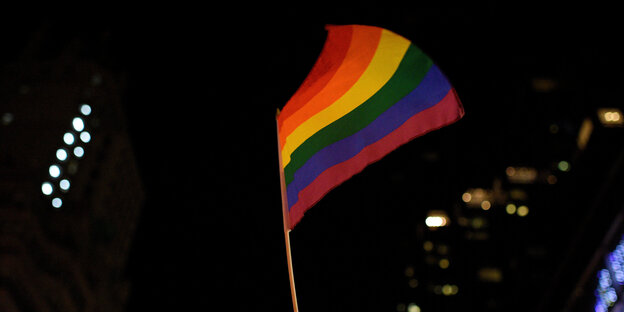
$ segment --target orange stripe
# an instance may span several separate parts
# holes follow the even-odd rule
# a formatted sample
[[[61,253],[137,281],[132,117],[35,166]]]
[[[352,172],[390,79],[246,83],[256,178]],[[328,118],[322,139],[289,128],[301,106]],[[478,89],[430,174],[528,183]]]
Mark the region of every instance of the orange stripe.
[[[350,89],[358,80],[370,63],[375,53],[382,33],[382,29],[376,27],[366,26],[353,26],[353,35],[349,49],[345,58],[335,74],[326,86],[300,109],[295,112],[288,118],[284,119],[282,127],[280,129],[280,141],[285,143],[285,140],[299,125],[326,108],[336,101]]]
[[[334,75],[343,61],[349,48],[353,32],[351,25],[339,27],[329,25],[325,27],[328,31],[327,39],[320,55],[309,74],[301,85],[284,107],[278,117],[278,129],[282,127],[283,121],[288,118],[294,113],[302,107],[319,92],[323,89]]]

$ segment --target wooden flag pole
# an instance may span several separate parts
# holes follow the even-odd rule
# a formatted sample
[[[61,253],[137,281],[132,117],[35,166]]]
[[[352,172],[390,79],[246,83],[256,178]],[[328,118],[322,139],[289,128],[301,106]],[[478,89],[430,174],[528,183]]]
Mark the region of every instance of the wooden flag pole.
[[[293,307],[294,312],[298,312],[298,307],[295,287],[290,244],[290,231],[288,217],[288,206],[286,189],[284,176],[284,172],[282,164],[281,147],[279,136],[279,126],[277,118],[280,112],[278,108],[276,115],[276,117],[278,152],[279,165],[280,179],[281,197],[282,203],[282,211],[284,230],[285,241],[289,276],[291,292]]]

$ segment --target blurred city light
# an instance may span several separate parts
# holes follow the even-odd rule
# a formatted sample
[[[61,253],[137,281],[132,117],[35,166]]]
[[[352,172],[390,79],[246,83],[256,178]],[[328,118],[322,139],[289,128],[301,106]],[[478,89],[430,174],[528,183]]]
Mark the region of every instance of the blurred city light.
[[[70,188],[70,184],[69,180],[65,179],[64,179],[59,182],[59,186],[62,190],[66,191]]]
[[[43,182],[42,185],[41,190],[42,188],[42,193],[45,195],[51,195],[53,191],[53,189],[52,184],[48,182]]]
[[[491,190],[487,190],[480,188],[476,188],[472,189],[465,190],[467,191],[462,194],[462,201],[464,201],[468,207],[477,208],[483,208],[482,203],[487,200],[491,205],[494,201],[494,195]],[[489,204],[485,204],[486,207]]]
[[[486,282],[497,283],[501,282],[503,277],[502,275],[502,271],[501,270],[497,268],[486,267],[484,268],[479,269],[478,274],[478,278],[482,281]]]
[[[598,116],[600,121],[604,126],[609,127],[613,127],[620,126],[624,125],[624,119],[621,110],[616,108],[602,108],[598,110]]]
[[[535,182],[538,175],[536,168],[526,167],[513,167],[511,166],[506,168],[506,174],[510,182],[515,183],[527,184]]]
[[[511,203],[506,206],[506,212],[511,215],[515,214],[517,209],[516,205],[515,205]]]
[[[448,259],[444,258],[441,259],[440,259],[438,263],[439,267],[443,269],[447,269],[449,267],[450,263],[451,262]]]
[[[549,92],[555,89],[558,85],[556,81],[550,78],[545,78],[542,77],[538,78],[533,78],[532,81],[532,86],[535,91],[543,93]]]
[[[68,155],[66,150],[61,148],[56,151],[56,155],[57,159],[61,161],[65,161],[67,159]]]
[[[84,130],[84,124],[83,120],[79,117],[75,117],[72,121],[72,125],[75,130],[79,132],[83,130]]]
[[[550,185],[556,184],[558,180],[557,181],[557,177],[551,174],[552,175],[548,175],[547,180],[548,184],[552,184]]]
[[[65,133],[63,137],[63,141],[68,145],[72,145],[74,143],[75,139],[73,134],[71,133]]]
[[[87,143],[91,140],[91,136],[90,136],[89,132],[85,131],[83,132],[81,132],[79,136],[82,142]]]
[[[425,224],[429,227],[441,227],[446,226],[449,222],[448,218],[445,212],[437,210],[433,210],[428,213],[427,219],[426,217]]]
[[[7,112],[3,114],[1,119],[2,123],[4,126],[8,126],[13,120],[14,119],[14,115],[11,113]]]
[[[565,172],[569,171],[570,169],[570,164],[566,161],[561,160],[557,165],[557,167],[560,171]]]
[[[593,130],[593,124],[590,118],[585,118],[583,122],[580,127],[577,139],[577,145],[579,149],[584,150],[590,138],[591,134]]]
[[[419,306],[414,303],[410,303],[407,308],[407,312],[421,312],[421,310]]]
[[[74,152],[73,150],[75,156],[79,158],[83,156],[84,154],[84,149],[82,147],[78,146],[74,148]]]
[[[91,114],[91,107],[87,104],[82,104],[80,107],[80,111],[83,115],[87,116]]]
[[[60,176],[61,170],[60,172],[60,167],[57,165],[51,165],[49,168],[49,173],[51,177],[56,178]]]
[[[54,198],[52,201],[52,206],[55,208],[59,208],[61,207],[63,203],[61,199],[59,198]]]
[[[432,242],[430,241],[425,241],[423,244],[423,249],[426,251],[430,251],[432,250],[434,246]]]
[[[488,200],[484,200],[481,204],[481,207],[482,209],[487,211],[488,210],[491,208],[491,204]]]
[[[518,216],[523,217],[527,215],[528,215],[529,211],[528,207],[524,205],[517,207],[517,212]]]
[[[443,285],[441,290],[443,295],[447,296],[456,295],[458,292],[458,287],[455,285],[446,284],[444,285]]]

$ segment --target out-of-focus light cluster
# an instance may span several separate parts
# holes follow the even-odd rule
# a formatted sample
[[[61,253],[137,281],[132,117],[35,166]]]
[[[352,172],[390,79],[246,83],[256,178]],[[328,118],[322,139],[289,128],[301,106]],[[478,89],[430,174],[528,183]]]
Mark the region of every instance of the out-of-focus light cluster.
[[[615,289],[616,287],[620,288],[624,283],[624,236],[622,239],[613,251],[606,256],[606,268],[601,269],[598,273],[598,284],[595,293],[596,296],[595,311],[602,311],[606,312],[609,308],[613,306],[618,299],[617,293]]]
[[[508,179],[511,183],[526,184],[534,183],[538,176],[538,172],[535,168],[527,167],[518,167],[508,166],[505,171]]]
[[[397,306],[397,312],[421,312],[421,308],[416,304],[415,303],[411,303],[407,304],[407,305],[403,303],[399,303]]]
[[[437,210],[433,210],[428,213],[428,214],[425,220],[425,224],[429,227],[431,228],[442,227],[446,226],[449,224],[449,220],[447,214],[443,211]]]
[[[484,210],[489,210],[492,206],[494,199],[493,192],[480,188],[476,188],[472,189],[469,189],[464,192],[461,197],[463,202],[468,206],[474,208],[480,208]]]
[[[451,284],[445,284],[443,285],[437,285],[433,286],[433,292],[438,295],[450,296],[455,295],[459,292],[459,289],[457,285]]]
[[[505,209],[507,214],[512,215],[516,214],[521,217],[526,217],[529,213],[529,208],[525,205],[516,206],[516,205],[512,203],[508,203],[510,204],[507,204]]]
[[[71,124],[71,129],[63,135],[63,141],[65,145],[56,150],[55,159],[54,163],[48,167],[49,181],[42,182],[41,190],[44,195],[52,197],[51,203],[54,208],[61,208],[63,205],[63,194],[69,191],[71,184],[69,179],[66,175],[66,171],[73,171],[70,169],[76,167],[69,164],[70,170],[64,169],[64,165],[72,158],[82,158],[84,155],[84,148],[82,145],[91,141],[91,134],[86,129],[85,117],[90,115],[92,111],[91,105],[83,104],[79,107],[80,115],[73,118]]]
[[[603,126],[610,127],[620,127],[624,125],[624,117],[620,109],[616,108],[602,108],[598,110],[598,117]]]
[[[503,277],[501,269],[489,267],[485,267],[478,270],[478,277],[481,281],[494,283],[498,283],[502,281]]]

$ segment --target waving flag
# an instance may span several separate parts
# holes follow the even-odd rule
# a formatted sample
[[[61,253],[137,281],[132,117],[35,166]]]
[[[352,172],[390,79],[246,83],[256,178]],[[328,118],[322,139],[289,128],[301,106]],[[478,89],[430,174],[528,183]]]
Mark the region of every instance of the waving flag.
[[[419,136],[457,121],[464,115],[463,107],[454,89],[441,71],[421,50],[404,38],[383,28],[359,25],[327,26],[328,34],[323,50],[308,76],[277,117],[281,177],[283,182],[283,197],[287,202],[285,214],[287,229],[292,229],[301,219],[304,213],[332,189],[400,146]]]

